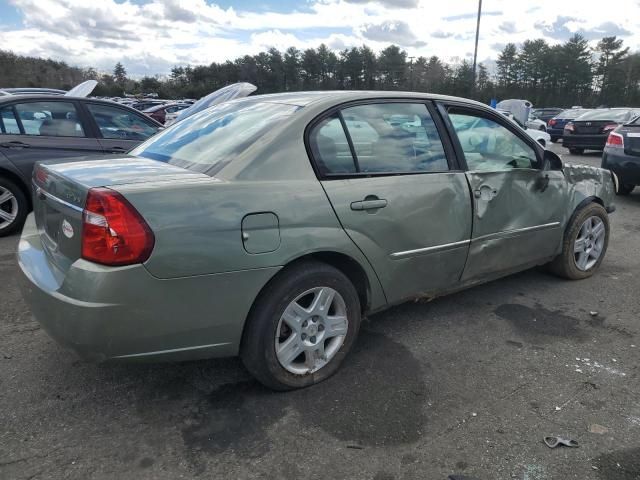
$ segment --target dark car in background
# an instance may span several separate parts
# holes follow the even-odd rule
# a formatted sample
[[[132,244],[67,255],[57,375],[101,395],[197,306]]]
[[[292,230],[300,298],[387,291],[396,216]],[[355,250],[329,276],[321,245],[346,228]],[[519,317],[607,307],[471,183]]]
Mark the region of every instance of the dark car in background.
[[[78,97],[43,95],[8,95],[0,97],[0,236],[5,236],[19,229],[31,208],[32,172],[35,162],[40,161],[100,154],[125,153],[156,133],[162,126],[159,122],[131,108],[108,101]]]
[[[604,149],[602,160],[602,168],[608,169],[612,171],[617,175],[619,184],[618,193],[624,195],[630,194],[637,185],[640,185],[640,117],[639,117],[626,124],[620,126],[610,133]]]
[[[552,118],[547,123],[547,133],[549,133],[551,137],[551,141],[555,143],[562,138],[565,125],[591,110],[589,109],[574,108],[570,109],[564,110]]]
[[[149,116],[164,125],[166,120],[166,115],[169,113],[175,113],[179,111],[184,110],[192,105],[189,103],[167,103],[169,104],[157,105],[147,109],[143,110],[143,113]]]
[[[546,107],[542,108],[536,108],[531,111],[532,116],[545,122],[546,123],[552,118],[563,111],[563,109],[558,107]]]
[[[586,149],[595,150],[603,150],[607,141],[609,134],[620,125],[627,123],[640,115],[640,108],[608,108],[604,109],[596,109],[588,112],[578,117],[573,121],[566,124],[563,133],[563,146],[569,149],[570,154],[582,154]]]

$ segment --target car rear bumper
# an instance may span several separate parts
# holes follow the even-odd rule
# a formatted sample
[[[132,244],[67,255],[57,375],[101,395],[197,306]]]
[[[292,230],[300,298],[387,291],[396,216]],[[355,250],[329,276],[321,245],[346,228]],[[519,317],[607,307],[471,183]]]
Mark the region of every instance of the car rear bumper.
[[[625,154],[621,147],[620,149],[606,148],[603,153],[602,162],[602,168],[603,168],[613,171],[617,176],[620,183],[627,184],[640,185],[640,156],[636,156]]]
[[[569,148],[581,148],[599,150],[603,150],[609,134],[603,135],[563,135],[563,146]]]
[[[548,127],[547,129],[547,133],[553,138],[561,138],[563,135],[564,128],[554,128]]]
[[[120,267],[107,267],[78,259],[64,275],[52,264],[42,246],[32,213],[25,223],[18,251],[22,293],[34,316],[48,334],[61,344],[74,350],[83,358],[94,361],[117,359],[162,361],[183,360],[237,355],[245,320],[253,301],[267,281],[278,271],[279,267],[162,280],[152,276],[143,265]]]

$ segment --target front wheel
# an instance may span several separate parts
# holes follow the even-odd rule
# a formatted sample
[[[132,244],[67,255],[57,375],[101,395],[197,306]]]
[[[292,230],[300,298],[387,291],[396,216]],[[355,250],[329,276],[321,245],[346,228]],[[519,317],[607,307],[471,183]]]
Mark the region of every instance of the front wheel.
[[[560,137],[556,137],[552,136],[551,138],[551,142],[553,143],[557,143],[559,141]]]
[[[539,130],[545,132],[546,132],[546,127],[542,125],[540,125],[538,129]]]
[[[288,267],[264,289],[256,301],[249,316],[243,337],[240,355],[246,367],[253,376],[266,386],[275,390],[289,390],[306,387],[321,382],[336,372],[353,345],[358,333],[361,319],[361,308],[357,291],[347,277],[340,271],[324,263],[310,261]]]
[[[564,236],[562,252],[550,263],[551,271],[564,278],[575,280],[587,278],[593,275],[602,262],[608,246],[609,236],[609,222],[607,213],[603,207],[596,203],[590,203],[575,214],[570,221]]]
[[[27,215],[29,208],[27,198],[21,189],[13,182],[5,178],[0,177],[0,238],[9,235],[21,228]]]

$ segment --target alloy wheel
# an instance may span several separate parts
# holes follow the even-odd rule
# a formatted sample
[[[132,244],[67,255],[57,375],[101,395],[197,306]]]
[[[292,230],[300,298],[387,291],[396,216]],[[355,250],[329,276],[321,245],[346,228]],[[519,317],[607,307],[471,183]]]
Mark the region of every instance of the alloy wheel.
[[[291,302],[286,308],[281,316],[276,330],[275,343],[276,356],[283,368],[292,373],[300,375],[312,373],[317,371],[329,363],[342,346],[348,331],[348,320],[345,300],[337,291],[330,287],[322,286],[305,291]]]
[[[14,222],[18,214],[18,201],[14,194],[7,188],[0,186],[0,230],[7,228]]]
[[[574,257],[577,268],[583,271],[587,271],[597,263],[601,256],[604,248],[606,236],[606,229],[603,221],[597,216],[591,216],[585,220],[580,229],[574,244]]]

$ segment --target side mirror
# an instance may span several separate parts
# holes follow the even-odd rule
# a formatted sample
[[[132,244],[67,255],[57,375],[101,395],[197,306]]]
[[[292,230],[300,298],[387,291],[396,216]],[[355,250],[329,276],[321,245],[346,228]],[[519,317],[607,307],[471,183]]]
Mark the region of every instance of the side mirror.
[[[542,170],[563,170],[563,163],[561,158],[555,153],[549,150],[545,149],[543,157]]]

